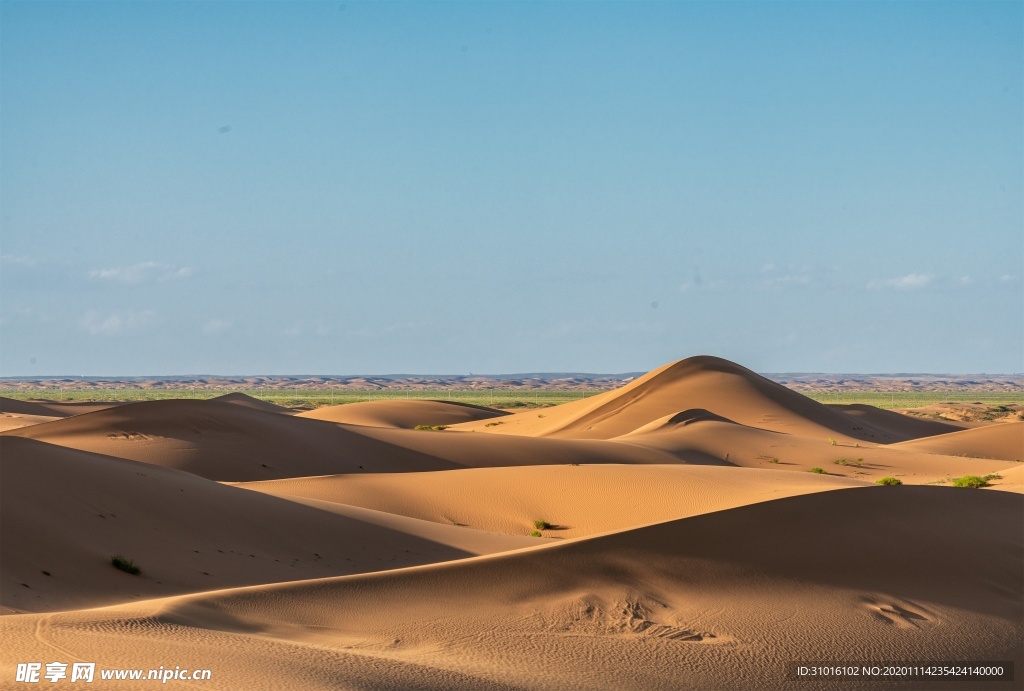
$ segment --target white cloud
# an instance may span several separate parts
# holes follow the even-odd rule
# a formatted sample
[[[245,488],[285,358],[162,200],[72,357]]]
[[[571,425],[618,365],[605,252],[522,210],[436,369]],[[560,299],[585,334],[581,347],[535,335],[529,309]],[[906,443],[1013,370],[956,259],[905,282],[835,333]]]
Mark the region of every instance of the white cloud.
[[[186,278],[195,273],[196,269],[192,267],[179,267],[152,261],[148,261],[128,266],[97,269],[89,271],[88,275],[92,278],[112,281],[135,285],[153,280],[160,281],[166,281]]]
[[[153,322],[156,314],[153,310],[146,309],[138,311],[132,310],[102,314],[94,310],[89,310],[79,319],[79,326],[93,336],[103,336],[108,337],[118,335]]]
[[[807,275],[787,275],[769,279],[764,283],[768,287],[780,287],[801,286],[810,284],[812,279]]]
[[[203,326],[203,332],[209,334],[214,334],[221,333],[230,329],[233,327],[233,321],[222,319],[209,319]]]
[[[973,279],[969,275],[965,275],[960,277],[957,281],[958,285],[965,286],[973,284]]]
[[[870,281],[867,285],[868,289],[876,290],[883,289],[910,290],[925,288],[932,283],[933,277],[925,274],[908,274],[906,275],[889,279],[878,279]]]
[[[0,262],[6,264],[21,265],[19,266],[33,267],[36,265],[36,261],[29,257],[14,255],[0,255]]]
[[[1003,283],[1007,283],[1012,282],[1015,278],[1015,276],[1007,274],[1008,275],[1004,275],[1000,276],[998,280]]]

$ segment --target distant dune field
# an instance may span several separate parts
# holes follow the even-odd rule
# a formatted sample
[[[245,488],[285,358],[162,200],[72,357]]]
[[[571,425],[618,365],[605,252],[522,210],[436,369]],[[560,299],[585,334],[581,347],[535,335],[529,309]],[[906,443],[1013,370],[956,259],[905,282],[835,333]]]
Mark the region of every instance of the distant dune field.
[[[551,407],[509,412],[444,401],[375,401],[297,411],[236,393],[209,400],[167,400],[119,404],[0,400],[0,687],[9,688],[18,661],[87,660],[106,668],[154,668],[168,664],[213,670],[209,682],[167,683],[168,688],[245,689],[1021,689],[1024,678],[1024,423],[1014,417],[960,420],[817,402],[725,359],[703,356],[671,363],[603,394]],[[796,681],[786,676],[790,662],[914,661],[1011,661],[1016,667],[1013,681],[884,682],[863,678]],[[137,575],[114,567],[115,554],[135,562]],[[952,486],[963,476],[978,476],[979,489]]]

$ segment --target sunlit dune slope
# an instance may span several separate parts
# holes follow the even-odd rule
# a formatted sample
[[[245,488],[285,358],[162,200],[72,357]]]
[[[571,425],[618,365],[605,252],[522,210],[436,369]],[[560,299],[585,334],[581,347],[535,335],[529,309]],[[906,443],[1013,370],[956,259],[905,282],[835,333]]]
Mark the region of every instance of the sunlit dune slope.
[[[796,686],[784,676],[786,663],[796,661],[1009,660],[1021,665],[1024,526],[1020,521],[1024,497],[1004,492],[968,492],[936,487],[869,487],[808,494],[530,550],[398,571],[187,596],[115,608],[42,617],[32,615],[0,618],[0,633],[13,642],[8,659],[45,659],[56,646],[108,666],[154,667],[171,657],[177,664],[216,668],[223,685],[283,688],[560,689],[875,689],[876,678]],[[985,688],[1016,688],[1014,681]]]
[[[915,440],[897,444],[894,448],[938,454],[1024,461],[1024,422],[992,423],[991,424],[936,437]]]
[[[326,511],[259,493],[235,489],[184,472],[73,450],[28,439],[1,437],[0,442],[0,541],[4,545],[0,568],[0,605],[4,610],[35,611],[86,607],[120,601],[248,584],[265,583],[396,568],[533,545],[538,541],[501,535],[483,535],[477,531],[335,505]],[[144,569],[139,577],[118,571],[111,564],[111,556],[122,553]]]
[[[311,411],[299,413],[299,417],[349,424],[412,429],[419,426],[449,425],[473,421],[485,420],[508,415],[506,412],[484,407],[461,403],[426,400],[380,400],[346,404],[319,408]]]
[[[0,432],[16,429],[61,419],[61,417],[54,416],[36,415],[2,412],[0,415]]]
[[[500,420],[502,424],[489,427],[480,422],[468,423],[458,428],[504,434],[606,439],[629,433],[655,420],[688,408],[702,408],[742,424],[763,429],[819,438],[834,437],[845,439],[885,443],[904,440],[908,436],[876,427],[867,421],[855,419],[814,401],[732,362],[712,356],[699,356],[684,359],[655,370],[624,387],[586,399],[565,404],[540,413],[528,411]]]
[[[686,465],[565,465],[472,469],[425,473],[346,475],[245,483],[238,486],[282,497],[304,497],[359,506],[446,524],[454,523],[493,532],[527,535],[535,529],[535,521],[544,520],[552,525],[542,533],[547,537],[570,538],[638,526],[798,494],[864,485],[862,481],[802,473],[773,472],[765,470]]]

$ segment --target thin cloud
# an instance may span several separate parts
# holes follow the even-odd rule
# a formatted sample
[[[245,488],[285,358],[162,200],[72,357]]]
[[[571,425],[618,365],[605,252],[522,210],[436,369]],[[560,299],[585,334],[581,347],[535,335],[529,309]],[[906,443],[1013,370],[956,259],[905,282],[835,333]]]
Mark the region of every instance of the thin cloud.
[[[922,274],[908,274],[903,276],[887,279],[878,279],[870,281],[867,285],[867,288],[873,290],[889,289],[902,290],[913,290],[925,288],[931,284],[933,280],[932,275]]]
[[[91,335],[96,336],[110,337],[119,335],[151,323],[155,320],[156,313],[151,309],[137,311],[133,310],[103,314],[95,310],[89,310],[79,319],[79,327]]]
[[[192,267],[181,267],[150,261],[127,266],[95,269],[88,272],[89,278],[135,285],[151,281],[162,281],[177,280],[189,277],[195,273],[196,269]]]
[[[207,334],[214,334],[221,333],[230,329],[233,327],[233,321],[222,319],[211,319],[203,324],[203,332]]]
[[[36,266],[36,260],[30,257],[15,255],[0,255],[0,263],[30,267]]]

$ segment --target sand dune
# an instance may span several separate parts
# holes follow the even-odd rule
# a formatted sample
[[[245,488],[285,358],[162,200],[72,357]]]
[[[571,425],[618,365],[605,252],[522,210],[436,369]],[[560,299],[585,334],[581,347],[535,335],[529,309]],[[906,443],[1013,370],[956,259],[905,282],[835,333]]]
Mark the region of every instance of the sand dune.
[[[368,472],[400,472],[511,465],[547,465],[563,463],[670,463],[678,460],[655,449],[636,449],[598,441],[496,437],[491,435],[351,426],[267,412],[220,401],[174,401],[137,403],[4,433],[112,456],[180,469],[214,480],[245,481],[329,474]]]
[[[294,410],[258,399],[239,392],[233,392],[221,396],[215,397],[209,400],[227,403],[230,403],[268,412],[287,414],[296,414]]]
[[[1024,461],[1024,422],[1010,422],[1008,423],[995,423],[982,427],[978,427],[940,436],[910,441],[895,445],[895,448],[947,455]]]
[[[509,467],[418,473],[326,476],[241,484],[237,486],[281,497],[304,497],[359,506],[445,524],[455,523],[486,531],[529,536],[536,520],[545,520],[553,526],[543,531],[544,536],[566,539],[664,521],[787,496],[869,484],[856,480],[800,473],[774,472],[767,470],[677,465],[596,465]]]
[[[0,437],[0,532],[5,549],[0,569],[0,604],[5,610],[46,611],[248,584],[276,582],[378,570],[451,559],[533,545],[537,540],[496,535],[337,505],[326,511],[259,493],[240,490],[182,472],[69,449],[32,440]],[[109,561],[114,554],[124,554],[144,568],[143,575],[133,577],[114,569]]]
[[[47,416],[60,418],[107,409],[122,404],[114,402],[63,402],[48,400],[23,400],[0,397],[0,411],[25,415]]]
[[[956,432],[965,428],[960,424],[949,421],[929,420],[861,404],[828,404],[827,407],[855,420],[865,423],[876,429],[881,429],[890,435],[893,440],[902,441]]]
[[[337,425],[259,410],[234,403],[211,400],[169,400],[135,403],[4,433],[92,452],[184,470],[212,480],[239,481],[360,471],[362,467],[378,471],[458,467],[451,463],[368,438]]]
[[[340,406],[299,414],[238,394],[211,400],[160,401],[89,410],[41,401],[3,407],[5,424],[34,423],[0,433],[0,614],[0,687],[9,682],[19,661],[88,660],[105,667],[150,668],[168,665],[214,670],[206,689],[772,689],[979,688],[972,682],[879,685],[876,679],[793,681],[786,679],[787,662],[1014,661],[1017,681],[984,685],[986,689],[1019,689],[1024,663],[1024,504],[1023,423],[938,423],[862,406],[822,406],[726,360],[699,356],[665,366],[615,391],[561,406],[506,415],[482,408],[427,401],[390,401]],[[988,491],[926,485],[954,476],[999,474]],[[109,563],[118,552],[139,563],[142,575],[127,575]],[[891,474],[906,486],[877,486],[873,481]],[[541,537],[528,537],[537,519],[549,522]],[[419,425],[454,425],[443,431],[410,429]]]
[[[868,421],[852,418],[801,395],[734,363],[710,356],[700,356],[681,360],[658,369],[619,389],[578,401],[565,404],[541,413],[530,411],[503,418],[499,425],[477,422],[460,425],[459,429],[483,431],[501,434],[606,439],[627,434],[656,420],[689,408],[702,408],[742,424],[763,429],[825,439],[831,436],[842,439],[888,443],[908,438],[874,426]]]
[[[785,663],[800,660],[1011,660],[1021,665],[1024,527],[1019,523],[1024,497],[1006,493],[965,492],[937,487],[872,487],[796,496],[617,533],[507,554],[382,573],[194,595],[88,612],[0,618],[0,630],[16,659],[46,659],[54,646],[105,665],[140,667],[164,663],[169,655],[181,665],[215,668],[213,688],[245,687],[305,688],[768,689],[794,688],[785,675]],[[819,679],[811,689],[880,688],[876,679],[836,683]],[[1019,688],[1013,681],[986,688]]]
[[[743,467],[806,472],[817,466],[830,475],[873,482],[881,477],[894,476],[909,484],[931,483],[953,476],[1002,472],[1018,464],[1007,461],[939,455],[904,444],[886,446],[845,441],[832,444],[827,440],[780,433],[744,426],[703,411],[690,410],[656,421],[634,433],[618,437],[614,441],[662,451],[688,463],[725,464]]]
[[[63,418],[53,416],[22,414],[4,412],[0,414],[0,432],[21,428],[46,422],[50,422]]]
[[[469,404],[426,400],[380,400],[346,404],[319,408],[298,414],[302,417],[333,422],[360,425],[412,429],[418,426],[450,425],[493,418],[508,415],[506,412]]]

